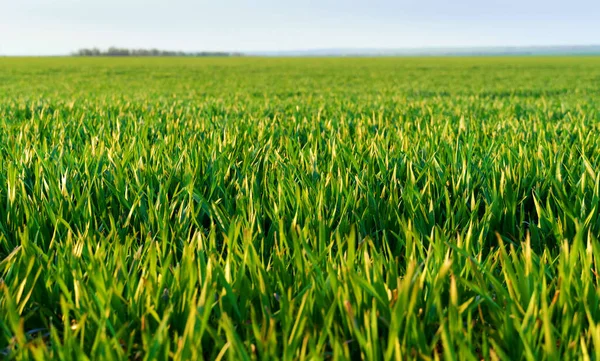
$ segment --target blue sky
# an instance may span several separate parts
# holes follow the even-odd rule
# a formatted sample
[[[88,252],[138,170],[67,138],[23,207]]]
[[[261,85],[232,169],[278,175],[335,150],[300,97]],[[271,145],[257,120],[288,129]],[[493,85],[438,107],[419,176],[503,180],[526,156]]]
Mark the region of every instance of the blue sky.
[[[106,48],[110,46],[153,48],[190,51],[211,50],[242,51],[276,51],[333,48],[399,48],[600,44],[600,0],[399,0],[306,0],[302,1],[268,0],[221,0],[217,1],[163,0],[0,0],[0,55],[42,55],[65,54],[82,47]]]

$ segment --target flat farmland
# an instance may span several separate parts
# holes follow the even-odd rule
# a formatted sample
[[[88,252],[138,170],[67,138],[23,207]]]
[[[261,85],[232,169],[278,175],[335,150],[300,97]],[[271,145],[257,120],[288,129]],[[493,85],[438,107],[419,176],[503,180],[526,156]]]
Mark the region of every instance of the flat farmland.
[[[119,360],[347,360],[531,360],[600,359],[600,243],[600,57],[257,58],[0,58],[0,359]]]

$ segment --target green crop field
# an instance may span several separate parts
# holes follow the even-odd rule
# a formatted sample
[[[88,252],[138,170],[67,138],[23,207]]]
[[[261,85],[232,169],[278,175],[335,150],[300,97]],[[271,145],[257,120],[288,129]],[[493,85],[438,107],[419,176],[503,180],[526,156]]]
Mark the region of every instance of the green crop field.
[[[19,360],[412,360],[600,360],[600,57],[551,57],[457,58],[315,58],[309,59],[195,58],[0,58],[0,358]]]

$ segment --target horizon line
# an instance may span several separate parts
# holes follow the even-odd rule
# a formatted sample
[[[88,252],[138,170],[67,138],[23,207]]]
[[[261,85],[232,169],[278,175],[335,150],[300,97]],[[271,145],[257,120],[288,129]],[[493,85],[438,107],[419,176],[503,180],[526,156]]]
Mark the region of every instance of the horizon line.
[[[211,53],[234,54],[244,56],[290,57],[301,56],[333,57],[348,56],[373,56],[377,57],[394,56],[427,56],[476,55],[480,56],[491,55],[553,55],[552,50],[559,51],[558,55],[600,55],[600,43],[598,44],[568,44],[546,45],[492,45],[470,46],[433,46],[411,47],[325,47],[292,49],[286,50],[251,50],[247,51],[229,50],[199,50],[191,51],[162,49],[153,47],[123,47],[111,46],[106,48],[92,47],[80,48],[69,53],[45,54],[0,54],[0,57],[87,57],[74,54],[80,49],[95,49],[107,50],[111,48],[134,50],[155,50],[171,52],[178,52],[190,55],[204,53]],[[162,57],[157,55],[144,57]],[[107,56],[111,58],[120,56]],[[136,57],[134,54],[128,57]],[[162,56],[166,57],[177,57],[175,56]]]

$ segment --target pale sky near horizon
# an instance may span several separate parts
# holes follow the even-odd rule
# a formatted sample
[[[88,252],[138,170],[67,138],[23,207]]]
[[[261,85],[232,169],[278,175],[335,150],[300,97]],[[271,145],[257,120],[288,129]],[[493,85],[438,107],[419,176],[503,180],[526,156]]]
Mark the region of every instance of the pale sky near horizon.
[[[64,55],[83,47],[98,47],[104,49],[110,46],[190,51],[278,51],[335,48],[383,48],[388,49],[407,48],[553,45],[600,45],[600,0],[494,0],[490,1],[482,0],[312,0],[308,1],[262,0],[247,1],[239,0],[206,1],[178,0],[160,1],[148,0],[0,0],[0,55]]]

